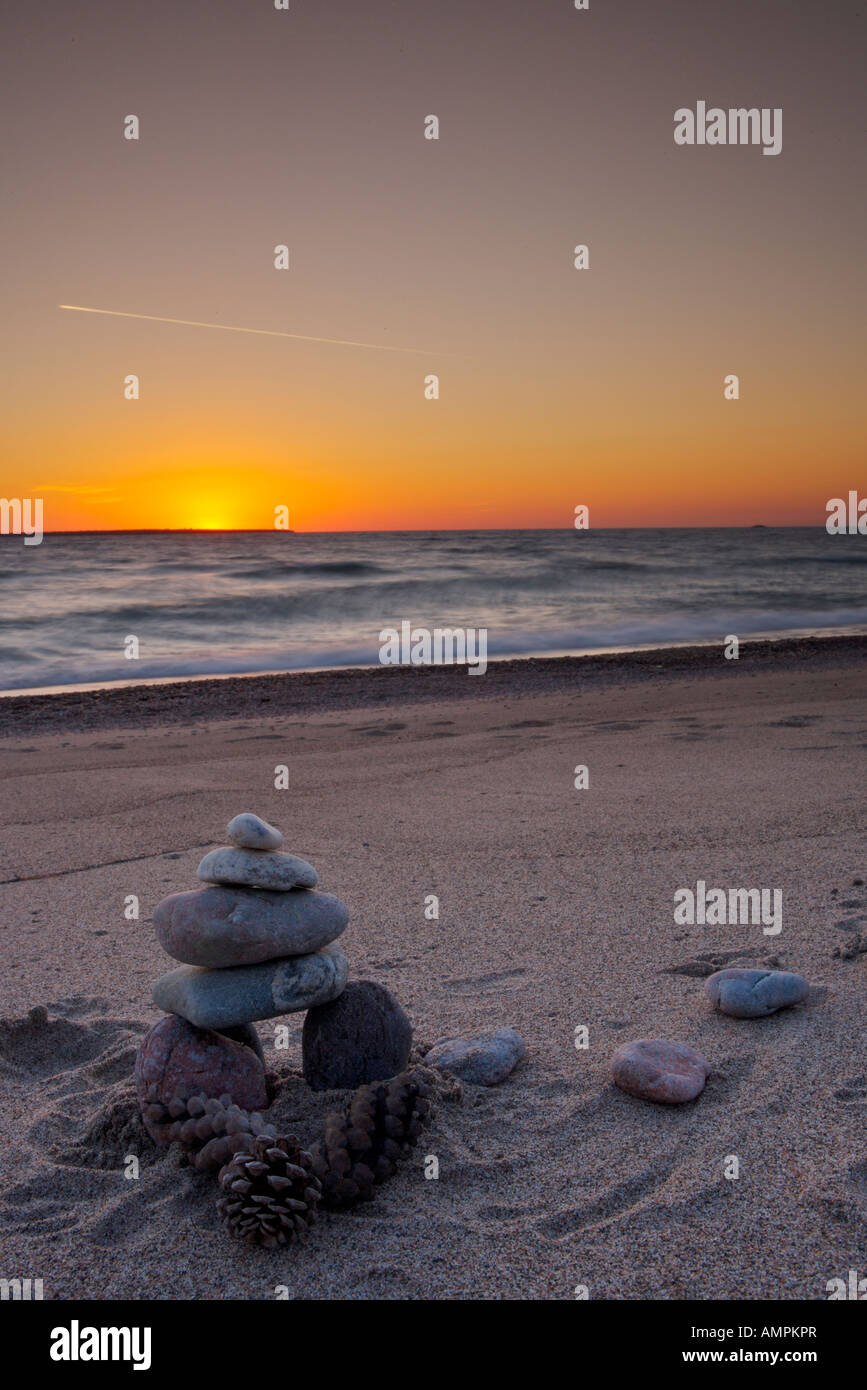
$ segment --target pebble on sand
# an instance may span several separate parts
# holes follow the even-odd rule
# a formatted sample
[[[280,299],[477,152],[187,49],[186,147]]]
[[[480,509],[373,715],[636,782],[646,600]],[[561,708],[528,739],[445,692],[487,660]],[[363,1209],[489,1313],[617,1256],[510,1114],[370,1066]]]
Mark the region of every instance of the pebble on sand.
[[[280,831],[253,813],[248,812],[237,815],[228,823],[227,834],[230,841],[237,847],[262,851],[278,850],[282,845],[285,839]]]
[[[717,971],[706,980],[705,989],[710,1000],[719,1011],[737,1018],[753,1018],[762,1017],[806,1000],[810,987],[809,982],[802,976],[794,972],[733,967]]]
[[[468,1040],[458,1038],[442,1039],[435,1043],[425,1056],[425,1063],[458,1076],[461,1080],[473,1084],[490,1086],[503,1082],[526,1055],[526,1047],[520,1035],[513,1028],[500,1028],[489,1036]]]
[[[167,1103],[178,1090],[202,1091],[209,1097],[217,1097],[228,1092],[236,1104],[245,1109],[258,1111],[269,1104],[263,1064],[251,1047],[213,1031],[200,1029],[181,1017],[170,1015],[151,1028],[142,1041],[135,1061],[135,1076],[140,1103],[151,1084],[157,1084],[161,1101]]]
[[[386,987],[371,981],[350,982],[336,1000],[309,1010],[305,1018],[302,1035],[302,1062],[304,1079],[313,1090],[350,1089],[376,1081],[390,1079],[405,1069],[409,1060],[412,1041],[412,1025],[398,1002]]]
[[[253,965],[211,970],[187,965],[181,966],[161,977],[153,987],[153,1002],[166,1012],[178,1014],[200,1028],[219,1029],[308,1009],[336,998],[345,988],[349,968],[346,956],[335,943],[315,953]]]
[[[155,909],[153,919],[158,940],[168,954],[182,963],[213,968],[239,966],[316,952],[342,934],[348,922],[348,909],[342,901],[333,895],[301,889],[279,892],[235,886],[213,886],[169,895]]]
[[[653,1040],[640,1040],[622,1045],[614,1053],[611,1064],[612,1078],[619,1088],[636,1097],[669,1104],[678,1104],[693,1100],[703,1089],[711,1068],[706,1059],[692,1047],[684,1044],[657,1039]]]
[[[197,870],[198,879],[208,883],[241,885],[277,891],[288,891],[294,888],[314,888],[319,879],[314,867],[306,861],[291,855],[273,851],[266,852],[232,847],[223,847],[211,851],[202,858]]]

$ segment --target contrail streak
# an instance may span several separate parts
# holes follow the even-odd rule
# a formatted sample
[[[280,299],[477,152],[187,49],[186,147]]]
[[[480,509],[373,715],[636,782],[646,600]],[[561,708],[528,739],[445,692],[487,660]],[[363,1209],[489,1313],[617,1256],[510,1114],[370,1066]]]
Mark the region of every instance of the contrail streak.
[[[304,335],[275,330],[267,330],[149,315],[81,306],[61,304],[60,309],[145,320],[187,326],[192,326],[257,335],[274,336],[302,341],[344,346],[390,352],[408,353],[430,356],[453,356],[454,354],[435,352],[428,350]]]

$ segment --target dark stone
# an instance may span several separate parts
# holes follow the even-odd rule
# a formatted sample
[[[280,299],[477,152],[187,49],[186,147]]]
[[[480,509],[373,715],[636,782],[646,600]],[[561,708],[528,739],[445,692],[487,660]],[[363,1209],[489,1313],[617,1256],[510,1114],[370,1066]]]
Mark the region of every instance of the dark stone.
[[[224,1036],[234,1041],[245,1045],[252,1049],[261,1062],[265,1065],[265,1059],[259,1036],[254,1024],[243,1023],[234,1027],[217,1030]]]
[[[406,1068],[409,1058],[412,1040],[412,1028],[408,1018],[390,991],[374,981],[350,982],[337,999],[307,1010],[302,1033],[302,1062],[304,1078],[314,1091],[334,1089],[353,1089],[371,1082],[390,1079]]]

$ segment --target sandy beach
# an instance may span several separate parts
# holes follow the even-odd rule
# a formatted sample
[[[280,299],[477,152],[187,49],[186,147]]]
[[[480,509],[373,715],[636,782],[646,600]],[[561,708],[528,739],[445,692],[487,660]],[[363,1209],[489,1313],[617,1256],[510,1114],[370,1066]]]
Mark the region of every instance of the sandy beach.
[[[863,1026],[867,933],[865,750],[867,746],[867,638],[744,645],[739,662],[724,661],[720,647],[492,665],[484,679],[453,670],[343,672],[179,684],[0,701],[0,903],[5,961],[0,1047],[3,1102],[0,1215],[4,1270],[44,1280],[45,1298],[270,1299],[284,1283],[294,1299],[572,1299],[579,1284],[595,1299],[827,1299],[827,1281],[867,1266],[867,1038]],[[412,1017],[418,1057],[437,1039],[515,1026],[527,1042],[528,1058],[499,1087],[439,1086],[432,1123],[414,1155],[367,1207],[321,1220],[305,1246],[278,1253],[247,1248],[229,1239],[214,1210],[215,1182],[149,1142],[138,1119],[131,1073],[140,1037],[161,1015],[149,999],[151,982],[170,967],[149,920],[160,897],[189,887],[205,849],[221,843],[228,818],[247,808],[282,828],[287,848],[316,863],[322,888],[348,903],[350,976],[386,984]],[[611,1054],[623,1041],[656,1037],[689,1043],[707,1056],[713,1071],[699,1099],[681,1107],[656,1106],[619,1092],[608,1077]],[[730,964],[779,966],[805,974],[813,987],[805,1003],[758,1021],[715,1014],[702,991],[705,976]],[[677,926],[673,895],[696,882],[782,890],[782,932],[772,938],[758,926]],[[300,1019],[290,1015],[290,1050],[275,1052],[272,1023],[257,1025],[268,1063],[281,1077],[271,1117],[307,1142],[345,1094],[311,1094],[300,1076]],[[140,921],[123,918],[128,894],[141,899]],[[128,1153],[141,1156],[139,1179],[123,1176]],[[289,767],[289,789],[274,790],[275,766]],[[424,1156],[439,1158],[439,1179],[424,1178]],[[439,921],[425,919],[425,897],[439,897]],[[576,766],[588,767],[589,788],[575,790]],[[589,1048],[574,1046],[579,1026],[589,1028]],[[738,1179],[724,1176],[729,1157],[739,1159]]]

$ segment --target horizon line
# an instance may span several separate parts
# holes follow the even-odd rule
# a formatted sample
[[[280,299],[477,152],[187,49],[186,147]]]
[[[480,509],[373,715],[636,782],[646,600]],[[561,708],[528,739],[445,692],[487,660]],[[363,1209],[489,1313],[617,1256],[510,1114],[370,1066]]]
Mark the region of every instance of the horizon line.
[[[450,534],[489,533],[575,532],[579,534],[595,531],[644,530],[673,530],[826,529],[824,522],[794,522],[782,523],[771,522],[767,523],[662,524],[591,526],[583,529],[570,526],[464,526],[404,527],[336,528],[325,530],[266,527],[123,527],[82,528],[43,530],[42,535],[202,534],[232,534],[321,535],[376,535],[387,534],[423,535],[441,532]],[[17,534],[9,532],[10,536],[18,539]]]

